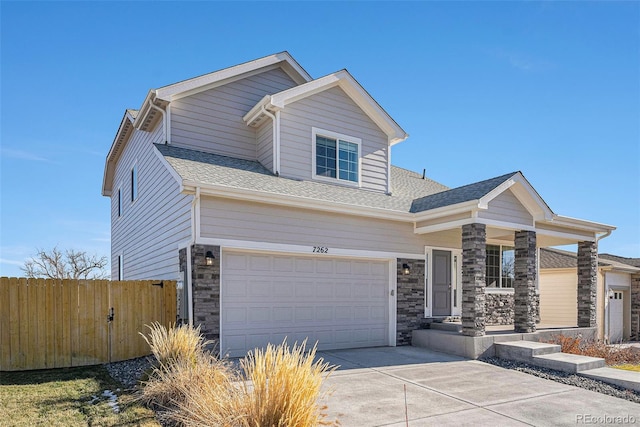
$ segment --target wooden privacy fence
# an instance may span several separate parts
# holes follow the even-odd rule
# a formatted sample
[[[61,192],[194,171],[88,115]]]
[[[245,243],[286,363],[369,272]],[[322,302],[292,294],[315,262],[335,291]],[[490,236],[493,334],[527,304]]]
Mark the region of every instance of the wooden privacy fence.
[[[129,359],[150,354],[150,348],[138,332],[149,332],[145,325],[157,321],[166,326],[176,321],[176,281],[130,281],[34,279],[1,277],[0,282],[0,371],[7,371],[82,366]]]

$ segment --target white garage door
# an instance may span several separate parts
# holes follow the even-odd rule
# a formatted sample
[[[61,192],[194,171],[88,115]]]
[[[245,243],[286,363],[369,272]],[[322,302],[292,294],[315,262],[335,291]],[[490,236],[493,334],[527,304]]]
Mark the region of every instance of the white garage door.
[[[232,357],[243,356],[251,349],[264,346],[268,343],[280,344],[286,337],[288,343],[300,342],[308,337],[308,346],[318,341],[318,349],[336,349],[388,345],[389,309],[389,262],[318,257],[297,256],[223,251],[221,278],[221,350]]]

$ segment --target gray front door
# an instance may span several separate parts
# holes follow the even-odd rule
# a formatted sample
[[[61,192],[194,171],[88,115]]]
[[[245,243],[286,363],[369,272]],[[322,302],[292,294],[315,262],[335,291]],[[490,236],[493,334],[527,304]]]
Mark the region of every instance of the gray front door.
[[[434,250],[432,257],[432,297],[433,305],[432,316],[451,316],[451,251],[446,251]]]

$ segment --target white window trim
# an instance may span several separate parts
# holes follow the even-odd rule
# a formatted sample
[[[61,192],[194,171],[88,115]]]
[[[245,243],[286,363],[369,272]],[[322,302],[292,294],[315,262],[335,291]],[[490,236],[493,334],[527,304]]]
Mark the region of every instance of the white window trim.
[[[513,246],[506,244],[497,243],[495,244],[491,243],[487,243],[486,246],[498,246],[500,255],[499,261],[500,265],[500,274],[498,280],[499,286],[492,287],[488,286],[488,279],[484,290],[496,289],[497,290],[506,290],[515,288],[515,263],[514,266],[514,271],[513,286],[509,287],[502,287],[503,272],[502,268],[503,258],[503,247],[509,247],[513,248],[514,252],[514,264],[515,262],[515,245]],[[484,293],[502,293],[500,292],[493,292],[489,291]],[[485,279],[486,277],[486,270],[485,272]]]
[[[139,171],[137,168],[137,159],[132,165],[129,172],[130,189],[131,193],[130,196],[130,200],[131,204],[135,203],[139,196]],[[134,179],[134,170],[135,172],[135,182]],[[135,198],[134,195],[134,186],[135,188]]]
[[[332,183],[338,183],[344,185],[355,187],[361,187],[362,177],[362,139],[347,135],[314,127],[312,127],[312,179]],[[356,182],[342,179],[339,178],[339,155],[338,153],[339,149],[336,145],[337,158],[336,159],[336,178],[321,176],[316,174],[316,139],[317,135],[356,144],[358,148],[358,181]]]

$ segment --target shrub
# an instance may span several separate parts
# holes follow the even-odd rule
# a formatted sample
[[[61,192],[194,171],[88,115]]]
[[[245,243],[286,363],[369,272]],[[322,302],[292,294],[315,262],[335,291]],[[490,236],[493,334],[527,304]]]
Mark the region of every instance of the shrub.
[[[227,427],[294,426],[313,426],[336,424],[325,422],[324,408],[320,404],[322,382],[335,368],[319,359],[315,361],[316,347],[306,353],[306,341],[291,348],[284,342],[279,346],[268,345],[265,350],[256,349],[240,362],[243,376],[226,361],[220,360],[204,351],[204,347],[208,344],[200,334],[199,328],[185,326],[165,328],[157,322],[148,327],[151,331],[148,337],[144,336],[158,362],[142,385],[139,400],[150,406],[164,410],[161,417],[176,424],[189,427],[206,425]]]
[[[201,335],[199,326],[196,328],[190,325],[170,326],[167,328],[158,322],[155,322],[150,325],[146,325],[150,330],[148,338],[141,331],[140,334],[150,346],[152,352],[160,366],[168,366],[179,361],[187,361],[194,363],[200,353],[204,352],[204,347],[212,342],[207,340]]]
[[[255,349],[241,363],[245,378],[243,385],[241,406],[246,415],[246,426],[315,426],[323,424],[324,415],[318,402],[323,379],[336,369],[320,359],[314,362],[316,351],[316,345],[309,352],[305,354],[306,340],[301,345],[296,344],[290,349],[286,341],[277,346],[268,345],[266,350]]]
[[[567,353],[601,358],[605,359],[606,365],[633,364],[640,363],[640,354],[632,349],[621,345],[608,345],[601,341],[587,340],[583,340],[580,336],[576,337],[566,336],[562,334],[554,335],[549,342],[560,345],[562,352]]]
[[[187,359],[178,359],[170,364],[162,364],[153,369],[148,380],[144,382],[139,399],[144,403],[153,407],[168,410],[168,415],[173,418],[182,411],[188,413],[192,411],[190,403],[205,390],[207,394],[206,402],[212,413],[224,413],[227,406],[226,400],[232,397],[228,391],[234,388],[234,382],[237,381],[237,376],[227,363],[223,362],[208,354],[200,353],[195,356],[195,360]],[[219,402],[216,406],[214,402]]]

